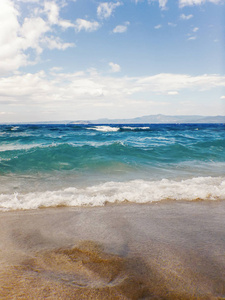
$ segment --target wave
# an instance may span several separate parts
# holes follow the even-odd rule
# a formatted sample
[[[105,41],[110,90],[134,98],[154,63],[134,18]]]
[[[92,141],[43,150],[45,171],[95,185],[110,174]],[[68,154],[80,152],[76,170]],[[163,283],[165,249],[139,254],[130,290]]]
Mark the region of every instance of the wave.
[[[120,129],[119,127],[103,126],[97,126],[93,127],[87,128],[88,129],[94,130],[102,132],[115,132],[120,130]]]
[[[37,144],[14,144],[12,143],[8,145],[6,144],[4,144],[0,146],[0,152],[11,151],[24,150],[28,150],[34,148],[45,148],[50,146],[48,145],[44,146],[36,143]]]
[[[144,130],[142,131],[147,131],[151,129],[149,126],[124,126],[120,127],[120,130],[123,131],[140,131]]]
[[[19,126],[15,126],[11,128],[11,131],[15,131],[15,130],[19,129]]]
[[[125,202],[140,203],[149,203],[168,200],[185,201],[208,200],[206,201],[225,200],[225,177],[198,177],[190,179],[178,181],[165,179],[158,181],[152,181],[136,180],[124,182],[108,182],[84,188],[71,187],[55,191],[36,192],[28,193],[0,194],[0,210],[16,210],[20,209],[24,210],[29,209],[35,209],[45,207],[49,207],[66,206],[70,207],[83,206],[103,206],[108,203],[121,203]]]
[[[100,172],[111,168],[114,169],[114,166],[128,164],[129,166],[129,161],[124,161],[128,152],[128,155],[135,157],[136,149],[132,147],[127,146],[120,142],[116,142],[111,144],[104,144],[100,146],[86,145],[79,146],[71,144],[63,144],[44,146],[33,147],[29,149],[23,149],[16,151],[2,152],[0,158],[0,175],[10,173],[21,174],[43,172],[74,170],[74,172],[98,171]]]
[[[92,130],[94,130],[102,132],[110,132],[127,131],[147,131],[151,129],[149,126],[124,126],[118,125],[110,126],[106,125],[108,126],[98,125],[100,126],[89,127],[85,129]]]
[[[164,169],[169,167],[169,164],[179,164],[183,162],[189,162],[191,166],[196,162],[199,164],[205,162],[223,163],[225,159],[224,156],[224,141],[219,140],[208,143],[188,145],[176,143],[169,143],[163,140],[158,143],[155,141],[151,141],[147,145],[146,140],[142,141],[123,142],[119,141],[110,141],[104,142],[101,140],[100,142],[86,141],[87,145],[68,143],[54,143],[47,145],[36,144],[4,145],[0,146],[0,174],[11,172],[22,172],[61,170],[59,171],[76,169],[83,170],[99,170],[112,167],[120,163],[129,167],[146,168],[154,166],[159,166]]]

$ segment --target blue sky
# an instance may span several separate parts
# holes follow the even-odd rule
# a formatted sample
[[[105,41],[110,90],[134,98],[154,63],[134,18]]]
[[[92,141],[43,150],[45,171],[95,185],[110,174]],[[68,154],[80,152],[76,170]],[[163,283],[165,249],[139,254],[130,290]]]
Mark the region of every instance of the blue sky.
[[[225,81],[224,62],[225,0],[128,0],[108,1],[86,0],[0,0],[0,122],[95,119],[104,117],[111,118],[128,118],[151,114],[188,115],[192,114],[209,115],[225,115]]]

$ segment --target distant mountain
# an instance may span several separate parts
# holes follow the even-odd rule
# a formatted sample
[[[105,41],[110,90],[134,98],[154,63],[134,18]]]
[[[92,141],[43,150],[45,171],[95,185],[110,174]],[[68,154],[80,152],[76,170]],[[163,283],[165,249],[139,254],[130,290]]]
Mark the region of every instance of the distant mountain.
[[[182,115],[172,116],[159,114],[157,115],[149,115],[135,118],[127,119],[108,119],[106,118],[88,121],[73,121],[68,123],[73,124],[159,124],[168,123],[172,124],[181,123],[225,123],[225,116],[211,116],[189,115],[186,116]]]
[[[95,124],[164,124],[195,123],[225,123],[225,116],[211,116],[189,115],[178,115],[174,116],[159,114],[155,115],[149,115],[135,118],[125,119],[109,119],[105,118],[94,120],[81,120],[71,121],[67,120],[63,121],[44,121],[36,122],[6,123],[3,124],[61,124],[65,124],[63,125],[70,124],[84,125]]]

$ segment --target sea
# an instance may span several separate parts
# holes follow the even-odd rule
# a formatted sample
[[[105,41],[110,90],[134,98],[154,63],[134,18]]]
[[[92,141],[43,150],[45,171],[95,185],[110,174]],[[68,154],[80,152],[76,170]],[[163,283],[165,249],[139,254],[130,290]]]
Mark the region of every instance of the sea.
[[[53,207],[102,206],[109,204],[132,203],[148,203],[164,201],[220,201],[225,200],[225,124],[102,124],[94,124],[80,125],[72,124],[62,125],[30,124],[20,125],[0,125],[0,211],[19,210],[26,210]]]

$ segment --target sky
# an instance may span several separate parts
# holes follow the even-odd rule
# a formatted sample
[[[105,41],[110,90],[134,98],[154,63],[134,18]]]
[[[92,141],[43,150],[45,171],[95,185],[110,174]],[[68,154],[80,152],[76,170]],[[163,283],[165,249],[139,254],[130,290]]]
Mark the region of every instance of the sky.
[[[0,0],[0,122],[25,122],[75,120],[92,120],[100,118],[129,118],[155,114],[178,115],[225,115],[225,0],[118,0],[114,1],[88,0]]]

